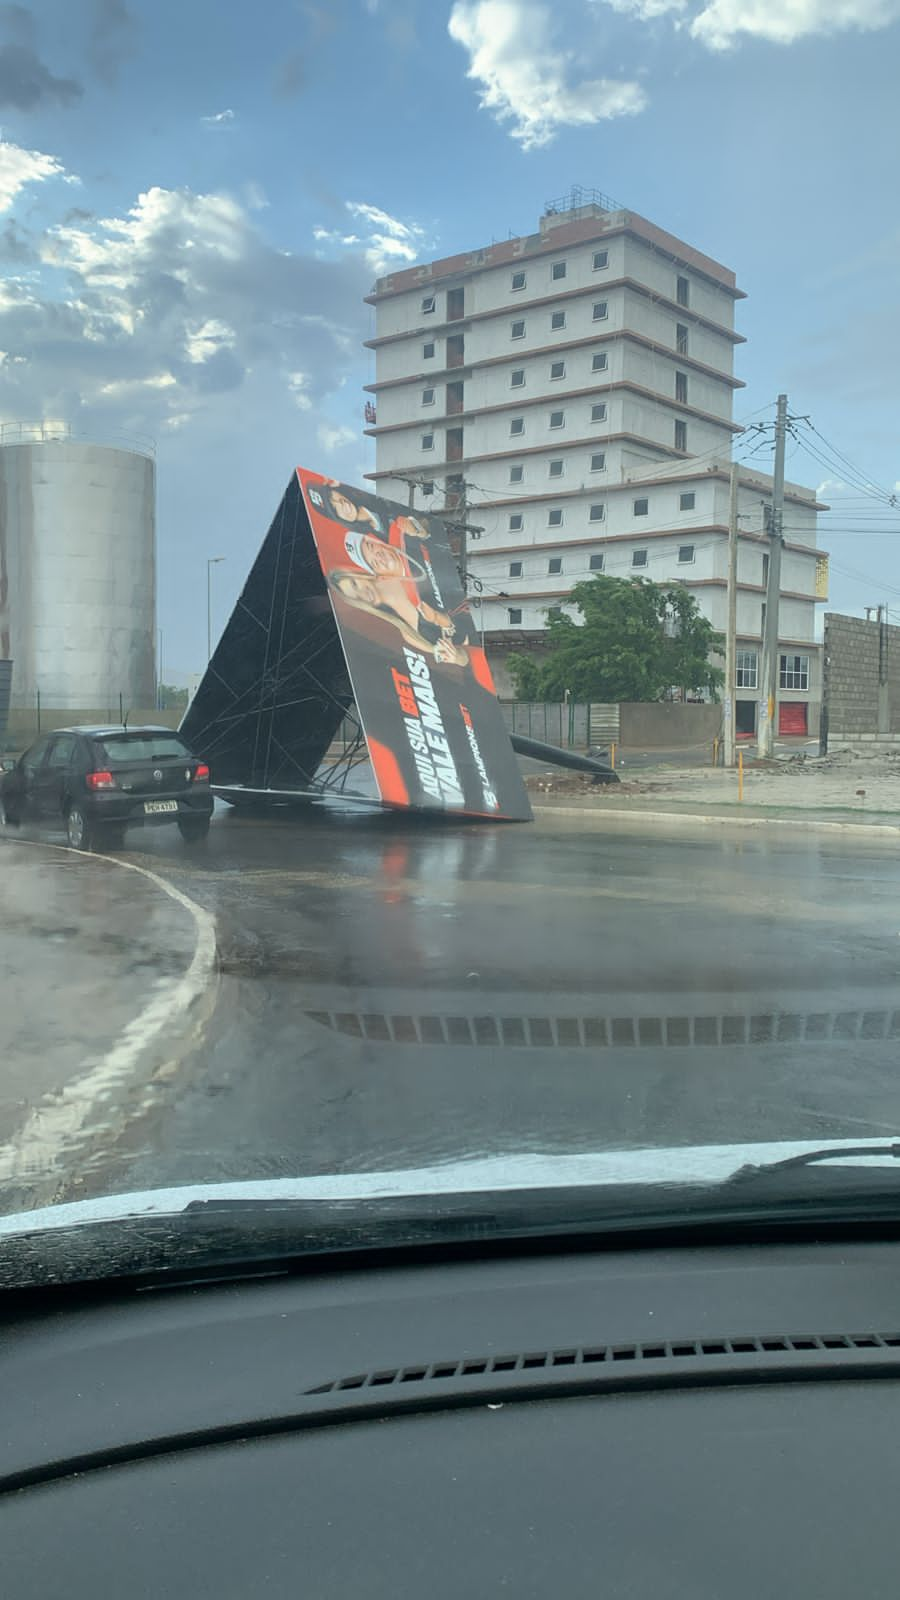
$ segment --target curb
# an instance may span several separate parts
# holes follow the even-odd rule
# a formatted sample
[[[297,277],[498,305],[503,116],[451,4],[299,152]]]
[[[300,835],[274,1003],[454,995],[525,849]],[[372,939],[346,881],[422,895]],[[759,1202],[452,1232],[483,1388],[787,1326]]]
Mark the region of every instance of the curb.
[[[867,837],[900,837],[900,825],[830,821],[816,818],[804,819],[738,815],[730,816],[717,813],[653,811],[648,810],[596,809],[540,805],[533,807],[535,821],[541,816],[590,818],[599,821],[606,818],[633,823],[642,821],[649,824],[670,823],[734,826],[745,828],[790,828],[813,831],[861,835]]]

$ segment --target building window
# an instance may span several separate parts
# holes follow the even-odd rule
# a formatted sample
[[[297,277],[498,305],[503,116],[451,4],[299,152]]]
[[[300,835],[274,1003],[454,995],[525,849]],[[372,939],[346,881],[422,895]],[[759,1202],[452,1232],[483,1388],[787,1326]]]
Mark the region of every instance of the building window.
[[[526,325],[524,318],[512,322],[511,325],[510,337],[513,339],[520,339],[525,337]]]
[[[676,323],[676,352],[687,356],[689,335],[687,326],[679,323]]]
[[[608,362],[608,353],[604,351],[594,352],[592,359],[592,371],[603,371],[607,370]]]
[[[521,531],[523,527],[523,513],[510,513],[508,521],[508,529],[511,531]]]
[[[605,300],[600,302],[595,302],[593,306],[593,320],[606,320],[608,315],[608,304]]]
[[[567,272],[567,264],[564,260],[553,263],[551,270],[551,277],[553,281],[558,281],[566,278]]]
[[[434,492],[434,482],[430,480],[423,480],[421,484],[421,491],[424,496],[431,496]]]
[[[566,311],[554,311],[551,316],[551,329],[554,330],[564,329],[566,326]]]
[[[608,250],[601,250],[593,252],[593,271],[603,270],[608,267]]]
[[[526,286],[526,273],[523,269],[512,272],[511,279],[511,288],[512,292],[524,290]]]
[[[429,406],[434,404],[435,398],[435,392],[434,388],[427,388],[422,391],[422,397],[421,402],[423,406]]]
[[[632,567],[646,567],[648,554],[646,547],[641,549],[635,549],[632,554]]]
[[[562,558],[558,557],[549,558],[548,565],[548,574],[553,575],[557,575],[561,573],[563,568]]]
[[[679,306],[688,307],[690,303],[690,288],[689,281],[686,277],[678,276],[676,282],[676,300]]]
[[[758,688],[757,671],[757,652],[737,649],[735,658],[736,662],[735,683],[737,688],[754,689]]]
[[[561,508],[551,508],[548,512],[548,526],[553,527],[558,527],[562,525],[563,521],[563,512]]]
[[[431,314],[435,312],[436,306],[436,298],[433,294],[423,298],[421,304],[421,310],[422,314]]]
[[[687,492],[682,492],[679,497],[679,508],[681,511],[692,510],[695,508],[695,492],[691,491]]]
[[[591,422],[593,423],[605,421],[607,416],[607,407],[605,402],[591,404]]]
[[[674,424],[674,441],[675,449],[679,451],[687,451],[687,423],[683,420],[677,419]]]
[[[690,564],[694,562],[694,544],[689,544],[680,546],[678,552],[678,564]]]
[[[605,452],[598,452],[591,455],[591,461],[590,470],[593,472],[605,471]]]
[[[688,378],[686,373],[678,371],[675,372],[675,398],[678,403],[688,404]]]
[[[596,552],[590,555],[589,562],[589,569],[593,571],[599,571],[603,569],[604,561],[604,556],[602,552]]]
[[[509,429],[510,435],[520,435],[524,434],[525,428],[525,424],[524,417],[511,417]]]
[[[434,358],[435,354],[435,343],[432,341],[423,343],[422,352],[423,359],[428,360]]]
[[[558,429],[564,427],[565,415],[563,411],[559,410],[550,413],[549,422],[550,429]]]
[[[509,562],[509,576],[517,578],[522,576],[523,564],[521,560],[517,560]]]
[[[525,387],[525,373],[524,369],[515,369],[511,372],[510,383],[512,387]]]
[[[524,469],[522,465],[512,465],[509,469],[509,481],[511,484],[516,483],[522,483],[524,479]]]
[[[783,653],[780,657],[780,688],[784,690],[791,690],[808,691],[809,685],[809,656],[800,654],[787,655]]]
[[[595,503],[590,505],[589,512],[589,521],[594,522],[603,521],[605,517],[605,508],[603,503]]]
[[[550,478],[562,478],[564,471],[564,464],[562,459],[551,459],[548,465],[548,473]]]
[[[434,449],[434,437],[433,433],[428,433],[421,436],[420,447],[422,451],[428,451]]]
[[[551,363],[550,372],[550,376],[551,380],[558,380],[564,378],[566,369],[564,361],[555,361]]]
[[[507,612],[509,624],[514,625],[521,624],[522,620],[522,608],[510,607]]]
[[[768,582],[769,566],[769,554],[764,552],[762,556],[762,582],[763,586],[767,586]]]
[[[635,517],[648,515],[649,503],[647,498],[638,498],[633,501],[633,513]]]

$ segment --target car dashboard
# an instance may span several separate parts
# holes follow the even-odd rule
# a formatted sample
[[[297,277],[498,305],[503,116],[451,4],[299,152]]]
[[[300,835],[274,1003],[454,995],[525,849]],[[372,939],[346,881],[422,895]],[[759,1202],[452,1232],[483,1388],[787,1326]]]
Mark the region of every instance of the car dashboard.
[[[256,1277],[9,1294],[3,1304],[0,1380],[4,1397],[0,1502],[4,1594],[11,1597],[276,1596],[643,1596],[894,1595],[896,1457],[900,1415],[900,1245],[892,1239],[724,1245],[437,1253],[412,1259],[321,1263]]]

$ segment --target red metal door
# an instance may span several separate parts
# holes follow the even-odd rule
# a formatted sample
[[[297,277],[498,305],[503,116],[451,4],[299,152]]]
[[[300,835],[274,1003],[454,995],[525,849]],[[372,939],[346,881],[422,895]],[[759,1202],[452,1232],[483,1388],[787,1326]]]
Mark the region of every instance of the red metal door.
[[[779,706],[779,735],[805,735],[807,731],[807,704],[803,702],[782,702]]]

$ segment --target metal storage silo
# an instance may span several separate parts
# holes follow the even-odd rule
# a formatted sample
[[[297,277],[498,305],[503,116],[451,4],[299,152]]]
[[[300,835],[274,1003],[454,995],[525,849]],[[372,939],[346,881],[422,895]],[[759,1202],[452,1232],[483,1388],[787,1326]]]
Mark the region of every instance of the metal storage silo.
[[[13,660],[11,706],[32,708],[39,701],[50,709],[107,712],[124,708],[148,708],[155,704],[155,465],[152,450],[89,443],[48,427],[8,424],[0,428],[0,657]]]

